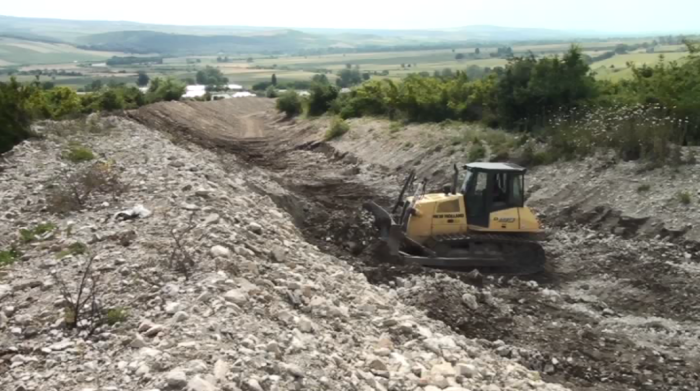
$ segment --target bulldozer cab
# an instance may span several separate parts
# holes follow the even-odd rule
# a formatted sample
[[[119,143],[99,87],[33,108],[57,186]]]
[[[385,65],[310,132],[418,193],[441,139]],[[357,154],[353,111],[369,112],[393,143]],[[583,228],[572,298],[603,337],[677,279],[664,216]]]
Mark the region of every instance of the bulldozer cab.
[[[467,164],[462,167],[467,170],[461,189],[465,202],[469,224],[484,227],[489,227],[490,213],[512,208],[520,208],[524,206],[524,178],[526,169],[517,165],[509,163],[483,163],[479,162]]]

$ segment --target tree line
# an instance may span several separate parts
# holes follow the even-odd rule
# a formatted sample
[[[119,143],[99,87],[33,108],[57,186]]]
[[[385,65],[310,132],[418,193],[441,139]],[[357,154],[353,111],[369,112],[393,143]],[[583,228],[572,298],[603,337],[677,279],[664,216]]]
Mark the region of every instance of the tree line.
[[[8,151],[15,145],[30,136],[30,124],[32,120],[43,119],[59,120],[76,118],[83,115],[95,112],[134,109],[147,104],[162,101],[178,100],[185,92],[185,85],[179,81],[171,78],[155,78],[151,80],[148,90],[144,93],[136,87],[126,85],[122,83],[109,83],[104,85],[98,80],[85,87],[91,92],[80,94],[70,87],[54,87],[46,89],[39,79],[31,83],[20,83],[14,77],[8,82],[0,82],[0,153]]]
[[[304,105],[308,114],[316,116],[328,111],[345,119],[364,116],[384,116],[394,120],[418,122],[439,122],[447,120],[468,121],[480,121],[487,125],[530,134],[541,134],[563,125],[557,122],[566,117],[569,124],[594,111],[603,109],[616,114],[591,116],[591,118],[605,118],[607,122],[599,124],[601,129],[609,128],[627,138],[620,142],[631,148],[630,158],[642,155],[637,144],[656,141],[658,134],[664,134],[667,140],[677,144],[700,144],[700,49],[697,45],[687,42],[689,56],[681,62],[660,60],[656,65],[631,66],[633,78],[615,83],[597,80],[580,48],[574,46],[561,57],[512,57],[505,67],[473,79],[464,71],[445,71],[432,74],[413,74],[401,81],[372,79],[344,94],[339,94],[337,88],[329,84],[314,83],[309,90],[311,95],[305,100],[289,92],[281,97],[278,107],[289,115],[301,112]],[[662,123],[670,131],[640,131]],[[628,123],[624,120],[636,121],[646,116],[646,123]],[[622,135],[622,131],[634,134],[634,138]],[[643,134],[645,140],[635,139]]]

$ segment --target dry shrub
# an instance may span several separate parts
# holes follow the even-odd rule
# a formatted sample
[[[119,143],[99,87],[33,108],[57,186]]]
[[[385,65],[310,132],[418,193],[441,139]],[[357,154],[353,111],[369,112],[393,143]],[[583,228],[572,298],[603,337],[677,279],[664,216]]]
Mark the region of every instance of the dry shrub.
[[[121,181],[119,174],[113,163],[114,162],[99,162],[87,167],[79,170],[54,184],[52,189],[47,199],[47,207],[49,212],[61,214],[73,211],[81,210],[92,195],[98,193],[111,195],[115,199],[125,193],[128,189],[128,185]]]
[[[73,329],[82,326],[88,331],[88,335],[92,335],[98,327],[102,324],[103,320],[104,312],[100,298],[101,294],[98,275],[93,272],[92,265],[95,259],[95,256],[90,256],[85,267],[81,273],[78,280],[78,284],[74,292],[58,273],[54,274],[53,276],[59,287],[62,296],[64,300],[65,310],[64,320],[66,328]]]

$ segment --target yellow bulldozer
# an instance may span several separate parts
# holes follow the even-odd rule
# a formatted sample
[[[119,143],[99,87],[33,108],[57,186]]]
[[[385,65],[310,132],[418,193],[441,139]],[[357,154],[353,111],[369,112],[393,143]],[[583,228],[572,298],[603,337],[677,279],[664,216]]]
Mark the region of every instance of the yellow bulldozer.
[[[454,165],[453,183],[444,187],[441,193],[425,194],[426,182],[418,183],[413,171],[404,184],[391,213],[374,202],[365,203],[363,207],[374,215],[384,254],[402,263],[417,263],[424,266],[455,269],[474,268],[489,271],[517,274],[527,274],[542,271],[545,261],[544,250],[540,244],[544,231],[536,216],[525,204],[525,168],[509,163],[490,163],[476,162],[463,165],[462,169],[466,172],[460,185],[460,170]],[[415,188],[413,196],[403,198],[411,187]]]

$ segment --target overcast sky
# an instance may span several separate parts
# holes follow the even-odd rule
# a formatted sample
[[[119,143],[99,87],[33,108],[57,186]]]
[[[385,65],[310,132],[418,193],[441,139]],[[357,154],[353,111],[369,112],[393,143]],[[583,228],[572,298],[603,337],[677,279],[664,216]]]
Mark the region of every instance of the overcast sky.
[[[426,1],[404,0],[400,1],[374,0],[250,0],[204,1],[170,0],[121,0],[113,2],[103,2],[91,0],[3,0],[0,15],[91,20],[121,20],[163,24],[196,25],[218,25],[384,29],[420,29],[457,27],[469,25],[494,25],[512,27],[529,27],[572,30],[592,30],[610,32],[626,32],[700,30],[700,0],[440,0]]]

